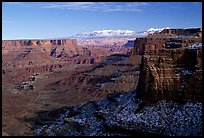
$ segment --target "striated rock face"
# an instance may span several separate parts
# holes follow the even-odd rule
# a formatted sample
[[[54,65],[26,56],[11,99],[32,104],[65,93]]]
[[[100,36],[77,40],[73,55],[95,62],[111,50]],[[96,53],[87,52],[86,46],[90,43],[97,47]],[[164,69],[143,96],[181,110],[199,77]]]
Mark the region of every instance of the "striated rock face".
[[[38,45],[36,46],[45,45],[77,45],[77,43],[75,39],[61,39],[59,40],[4,40],[2,41],[2,45],[3,47],[8,46],[29,46]]]
[[[137,38],[135,41],[136,48],[135,46],[135,48],[136,54],[141,55],[143,55],[145,50],[150,50],[159,49],[163,48],[165,43],[167,40],[167,39],[151,38]]]
[[[162,34],[168,34],[183,35],[192,35],[190,36],[195,35],[200,35],[200,32],[202,35],[202,28],[194,28],[190,29],[165,29],[159,33]]]
[[[139,82],[137,89],[138,97],[146,100],[152,102],[156,102],[163,99],[179,101],[187,100],[188,99],[192,100],[201,101],[202,99],[202,69],[201,64],[202,66],[202,55],[201,53],[202,49],[164,49],[158,50],[157,49],[153,50],[145,51],[142,57]]]
[[[37,64],[37,62],[41,62],[46,63],[47,61],[49,62],[52,60],[61,59],[63,60],[69,58],[76,58],[82,56],[86,56],[85,59],[92,54],[91,53],[87,48],[82,47],[77,44],[76,40],[72,39],[63,39],[61,40],[3,40],[2,42],[2,46],[3,60],[5,63],[18,61],[20,62],[24,62],[25,60],[29,60],[29,66],[31,61],[33,63],[32,65],[36,65],[43,64],[41,63]],[[22,66],[26,63],[21,63]]]
[[[177,101],[190,100],[196,100],[201,101],[202,81],[202,36],[198,37],[196,34],[203,31],[199,28],[197,29],[166,29],[159,33],[151,35],[145,38],[137,38],[135,41],[135,47],[131,50],[130,55],[130,63],[136,65],[140,64],[140,75],[137,89],[138,97],[147,101],[151,103],[156,102],[162,99],[173,100]],[[165,35],[167,34],[174,34],[172,35]]]
[[[43,64],[48,64],[51,62],[49,61],[56,62],[69,62],[79,64],[93,64],[102,60],[102,56],[106,54],[95,54],[94,55],[95,51],[91,51],[87,48],[78,45],[76,40],[72,39],[64,39],[60,40],[3,40],[2,43],[2,52],[3,66],[6,64],[17,66],[19,65],[23,66],[26,65],[31,66]]]
[[[27,58],[29,55],[33,55],[30,57],[31,58],[35,59],[32,57],[33,56],[36,54],[42,54],[39,56],[46,55],[57,58],[70,57],[74,56],[78,54],[82,55],[83,54],[90,55],[90,51],[89,51],[85,48],[83,48],[77,44],[76,40],[72,39],[64,39],[60,40],[3,40],[2,43],[2,50],[3,56],[11,53],[15,56]],[[9,58],[8,56],[7,59]]]
[[[11,79],[15,78],[15,80],[23,80],[21,79],[26,78],[30,75],[34,75],[32,74],[37,73],[54,72],[53,71],[64,67],[73,64],[93,64],[101,61],[102,57],[99,55],[93,55],[91,51],[86,48],[79,45],[78,45],[76,40],[72,39],[64,39],[60,40],[3,40],[2,43],[2,66],[4,71],[2,72],[6,77]]]
[[[145,37],[147,38],[138,38],[135,40],[135,44],[134,48],[130,51],[130,63],[134,65],[139,65],[141,62],[141,55],[143,55],[145,50],[148,50],[161,49],[165,47],[165,43],[169,40],[167,39],[155,38],[151,38]]]

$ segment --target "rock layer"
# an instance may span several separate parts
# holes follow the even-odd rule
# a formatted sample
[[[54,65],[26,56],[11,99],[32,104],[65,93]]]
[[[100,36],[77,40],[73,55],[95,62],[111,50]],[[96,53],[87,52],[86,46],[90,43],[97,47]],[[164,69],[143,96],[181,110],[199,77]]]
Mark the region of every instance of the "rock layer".
[[[73,39],[63,39],[61,40],[3,40],[2,43],[2,64],[4,72],[3,76],[4,75],[8,77],[5,78],[9,78],[8,75],[12,78],[15,78],[15,80],[19,80],[34,74],[35,73],[40,73],[51,72],[57,69],[59,69],[72,64],[93,64],[99,62],[103,60],[103,57],[99,55],[95,55],[89,50],[88,49],[77,44],[77,41]]]
[[[164,32],[161,32],[160,35],[153,35],[153,37],[141,38],[136,39],[136,44],[134,48],[131,52],[132,61],[134,64],[139,63],[137,59],[133,60],[136,56],[141,55],[142,57],[140,67],[140,75],[137,89],[138,97],[147,101],[151,103],[156,102],[163,99],[176,101],[180,102],[184,100],[191,100],[202,101],[202,55],[202,43],[199,47],[189,48],[193,46],[190,46],[201,42],[202,38],[197,39],[197,38],[191,36],[186,38],[182,38],[181,45],[181,47],[179,48],[172,47],[168,48],[165,46],[169,43],[173,43],[177,40],[180,40],[181,38],[177,37],[173,38],[161,38],[161,34]],[[188,30],[187,32],[183,31],[184,34],[188,35],[192,35],[190,32],[194,33],[200,30]],[[178,32],[176,35],[181,34],[178,29],[174,32]]]
[[[168,34],[183,35],[191,35],[189,36],[195,35],[199,36],[202,35],[202,28],[193,28],[191,29],[163,29],[165,30],[161,31],[161,34]]]
[[[161,50],[151,50],[145,53],[142,58],[140,77],[137,90],[138,96],[144,99],[149,101],[154,102],[164,99],[180,101],[185,99],[197,100],[202,101],[201,95],[202,87],[202,68],[199,68],[200,65],[196,63],[197,59],[197,54],[200,53],[201,49],[196,51],[187,49],[183,49],[175,50],[176,49],[168,50],[165,49]],[[194,85],[192,85],[192,80],[196,80]],[[187,88],[191,86],[193,88]]]
[[[60,39],[58,40],[4,40],[2,41],[2,45],[3,47],[7,46],[5,47],[12,46],[32,46],[37,45],[35,46],[48,45],[77,45],[77,43],[75,39]]]

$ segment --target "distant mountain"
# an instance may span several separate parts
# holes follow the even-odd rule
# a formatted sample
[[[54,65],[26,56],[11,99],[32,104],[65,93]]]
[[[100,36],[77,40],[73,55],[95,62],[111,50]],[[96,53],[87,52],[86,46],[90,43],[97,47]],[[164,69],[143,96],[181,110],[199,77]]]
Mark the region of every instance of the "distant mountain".
[[[147,32],[152,34],[156,32],[160,32],[165,29],[171,29],[168,27],[164,28],[151,28],[146,31]]]
[[[163,30],[164,29],[166,28],[151,28],[146,31],[138,32],[137,32],[130,30],[100,30],[91,32],[87,32],[78,34],[71,37],[69,38],[128,38],[143,37],[147,36],[150,33],[159,32]],[[167,28],[169,28],[168,26]]]
[[[72,36],[72,37],[77,38],[81,38],[83,37],[88,38],[103,37],[133,37],[137,34],[133,31],[129,30],[97,30],[99,31],[87,32],[83,33]]]

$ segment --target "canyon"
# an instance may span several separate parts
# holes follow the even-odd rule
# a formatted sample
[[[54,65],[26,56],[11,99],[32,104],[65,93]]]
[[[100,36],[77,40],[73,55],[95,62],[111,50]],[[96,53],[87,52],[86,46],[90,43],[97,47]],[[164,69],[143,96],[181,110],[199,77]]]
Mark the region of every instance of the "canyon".
[[[24,121],[27,116],[35,115],[36,113],[44,108],[49,109],[55,109],[67,105],[79,105],[91,100],[95,100],[103,97],[108,93],[113,91],[112,86],[114,86],[116,90],[127,91],[130,89],[135,89],[136,87],[133,83],[137,80],[132,80],[136,74],[128,74],[131,80],[127,80],[124,76],[115,81],[111,79],[110,75],[115,77],[120,73],[119,68],[124,71],[134,69],[134,67],[130,68],[128,62],[122,60],[127,60],[128,56],[124,53],[124,54],[116,52],[116,55],[110,55],[115,53],[107,48],[87,48],[79,45],[75,39],[56,39],[51,40],[2,40],[2,77],[3,117],[3,123],[2,125],[4,134],[13,135],[29,135],[31,124]],[[117,87],[125,81],[129,81],[133,86],[129,89],[127,84],[126,88]],[[105,86],[105,81],[110,81],[110,85]],[[97,91],[93,90],[97,89]]]
[[[147,36],[133,39],[129,38],[102,38],[80,39],[32,40],[2,40],[2,102],[3,106],[2,113],[2,128],[3,135],[24,135],[47,136],[133,136],[137,135],[148,136],[202,136],[202,130],[202,28],[184,29],[171,29],[167,28],[157,32],[151,33]]]

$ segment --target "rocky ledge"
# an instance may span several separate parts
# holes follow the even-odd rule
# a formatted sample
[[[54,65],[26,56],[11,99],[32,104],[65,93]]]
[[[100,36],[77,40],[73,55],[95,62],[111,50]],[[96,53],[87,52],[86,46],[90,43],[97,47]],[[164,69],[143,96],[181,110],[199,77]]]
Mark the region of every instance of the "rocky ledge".
[[[155,104],[147,106],[141,110],[138,110],[139,106],[142,101],[136,98],[136,92],[130,92],[132,93],[120,94],[109,94],[106,98],[102,100],[89,102],[82,106],[70,107],[66,107],[51,111],[46,111],[39,113],[37,118],[34,119],[35,121],[34,135],[39,136],[132,136],[136,135],[149,136],[157,135],[172,136],[202,136],[202,104],[198,102],[193,102],[187,101],[184,103],[180,104],[163,100]]]

